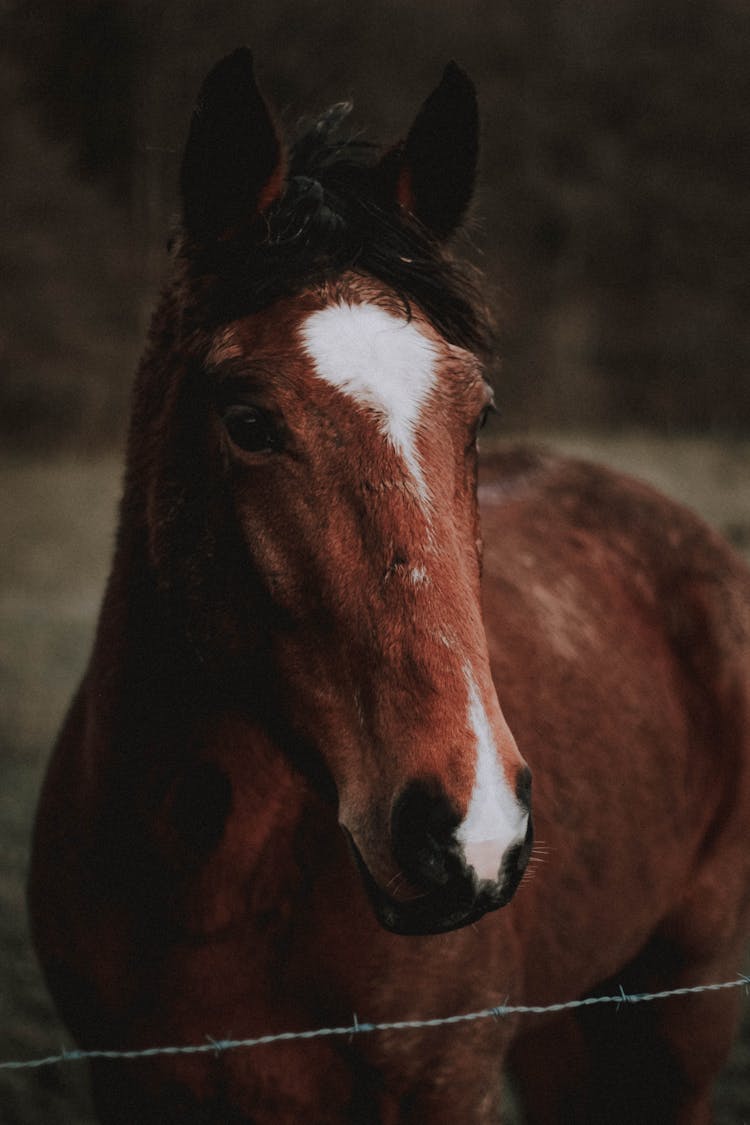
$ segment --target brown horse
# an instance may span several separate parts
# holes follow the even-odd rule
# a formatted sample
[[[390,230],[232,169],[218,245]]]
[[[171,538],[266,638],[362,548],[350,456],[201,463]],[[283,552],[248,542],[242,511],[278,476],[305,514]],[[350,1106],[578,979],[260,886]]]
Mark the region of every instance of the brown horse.
[[[38,816],[29,895],[38,950],[61,1015],[84,1048],[134,1049],[348,1023],[439,1016],[505,1002],[548,1004],[614,987],[665,989],[722,980],[738,971],[750,913],[750,576],[727,545],[689,513],[639,484],[581,463],[519,448],[487,460],[478,489],[476,436],[492,400],[481,370],[489,335],[476,285],[445,248],[471,200],[477,153],[476,99],[468,78],[451,64],[402,143],[385,152],[336,138],[343,113],[331,110],[286,152],[255,84],[249,54],[240,50],[216,66],[201,92],[182,167],[183,227],[135,389],[119,535],[93,655],[49,768]],[[498,1122],[503,1063],[515,1069],[529,1122],[708,1123],[711,1086],[732,1042],[737,990],[614,1009],[272,1045],[222,1053],[95,1063],[92,1082],[105,1123]],[[532,865],[530,766],[534,774],[534,818],[546,862]],[[479,494],[485,547],[481,608]]]

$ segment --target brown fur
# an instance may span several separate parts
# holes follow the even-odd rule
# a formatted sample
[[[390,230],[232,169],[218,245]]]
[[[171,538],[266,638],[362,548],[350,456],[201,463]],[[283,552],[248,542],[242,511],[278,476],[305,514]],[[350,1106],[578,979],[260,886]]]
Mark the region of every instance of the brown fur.
[[[750,575],[729,547],[692,515],[642,485],[590,466],[519,448],[487,460],[481,491],[485,545],[482,602],[475,432],[488,393],[479,371],[484,322],[434,235],[453,230],[468,202],[476,154],[476,103],[470,82],[451,66],[397,155],[415,166],[432,233],[382,196],[394,166],[353,164],[325,146],[296,149],[287,187],[273,177],[282,152],[242,50],[220,64],[207,81],[182,173],[188,226],[136,383],[117,548],[91,661],[50,763],[36,825],[29,896],[36,946],[61,1015],[83,1047],[138,1048],[350,1023],[441,1016],[505,1002],[547,1004],[614,987],[661,989],[721,980],[737,972],[750,921]],[[93,1065],[95,1100],[103,1122],[133,1125],[498,1122],[502,1066],[509,1060],[520,1078],[530,1123],[708,1125],[711,1084],[732,1042],[738,993],[715,992],[626,1010],[588,1009],[584,1015],[503,1020],[208,1054]],[[437,385],[424,406],[416,441],[432,499],[429,521],[399,458],[363,411],[313,374],[298,333],[305,315],[341,301],[374,301],[417,324],[437,349]],[[506,779],[522,800],[528,760],[534,775],[533,812],[541,845],[510,905],[498,910],[505,868],[486,899],[453,834],[470,801],[475,757],[463,664],[473,671]],[[395,809],[416,782],[449,813],[436,853],[471,891],[478,921],[451,897],[451,880],[426,890],[408,847],[397,850]],[[233,439],[226,407],[249,402],[276,426],[270,448],[246,450]],[[364,888],[398,915],[420,920],[420,937],[390,934],[377,922]],[[267,220],[266,242],[224,241],[248,205],[253,239]],[[436,175],[459,152],[459,191]],[[220,156],[229,182],[213,183],[205,152]],[[282,194],[258,217],[259,192],[271,182]],[[429,582],[409,582],[410,568],[425,566]],[[339,821],[360,849],[357,869]],[[235,141],[241,177],[230,182]]]
[[[33,883],[37,938],[59,1005],[83,1044],[123,1046],[199,1042],[206,1036],[248,1035],[334,1023],[440,1015],[505,1001],[545,1003],[585,994],[613,978],[633,988],[675,987],[723,978],[737,971],[748,922],[750,779],[747,728],[750,581],[731,550],[689,514],[644,487],[585,465],[517,449],[493,459],[484,469],[485,611],[495,682],[509,722],[535,773],[535,821],[546,852],[510,907],[452,935],[405,939],[382,932],[373,919],[331,809],[255,727],[238,715],[207,715],[190,748],[179,734],[183,716],[164,717],[160,723],[175,734],[118,765],[96,710],[96,686],[115,670],[93,666],[59,744],[40,812]],[[731,1040],[737,996],[721,993],[575,1020],[486,1023],[458,1028],[361,1037],[352,1043],[288,1044],[225,1055],[97,1068],[97,1086],[105,1121],[145,1121],[496,1121],[500,1065],[510,1045],[535,1121],[708,1122],[710,1084]],[[232,780],[232,807],[218,848],[203,858],[170,823],[170,790],[201,761]],[[113,830],[103,795],[119,768],[120,810]]]

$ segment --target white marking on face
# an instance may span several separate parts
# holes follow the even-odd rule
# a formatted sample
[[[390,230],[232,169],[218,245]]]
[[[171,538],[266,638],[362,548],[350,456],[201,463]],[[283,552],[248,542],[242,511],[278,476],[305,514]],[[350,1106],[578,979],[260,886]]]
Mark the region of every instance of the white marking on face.
[[[499,760],[490,724],[473,673],[467,664],[464,668],[468,691],[468,723],[475,736],[477,757],[474,784],[466,816],[456,832],[457,839],[463,846],[467,862],[473,867],[480,879],[497,880],[505,851],[524,840],[528,816],[509,787]]]
[[[304,345],[319,377],[349,396],[375,416],[380,430],[400,456],[415,484],[421,500],[426,503],[429,496],[417,450],[417,435],[422,409],[436,382],[436,348],[414,323],[399,318],[374,304],[334,304],[309,316],[301,329]]]

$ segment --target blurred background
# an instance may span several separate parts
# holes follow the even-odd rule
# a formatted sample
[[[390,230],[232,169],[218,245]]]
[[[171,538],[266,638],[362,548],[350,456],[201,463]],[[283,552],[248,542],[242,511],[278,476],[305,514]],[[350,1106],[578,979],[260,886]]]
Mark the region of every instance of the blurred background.
[[[11,1059],[55,1052],[66,1038],[51,1012],[29,945],[23,890],[34,804],[47,754],[87,655],[111,550],[130,382],[166,260],[164,246],[177,211],[176,176],[192,103],[204,74],[220,56],[243,43],[253,47],[260,83],[287,126],[346,97],[354,98],[354,124],[370,138],[392,143],[405,132],[450,57],[465,67],[477,83],[484,125],[480,183],[469,231],[470,253],[485,271],[499,326],[501,361],[494,372],[501,418],[493,436],[530,433],[638,473],[694,506],[750,555],[750,2],[739,0],[259,0],[0,0],[0,144],[2,148],[0,279],[0,770],[0,1056]],[[0,1120],[5,1125],[90,1123],[83,1069],[69,1066],[0,1076]],[[750,1121],[750,1024],[719,1090],[719,1125]]]
[[[415,0],[222,0],[128,0],[4,0],[2,149],[4,155],[2,273],[0,428],[7,443],[40,446],[107,441],[120,435],[130,375],[161,269],[164,241],[176,207],[176,174],[191,107],[203,75],[218,57],[243,42],[253,47],[263,88],[286,122],[353,96],[356,124],[378,141],[398,139],[451,56],[468,69],[478,86],[484,126],[480,191],[471,232],[495,294],[503,336],[502,406],[509,426],[616,427],[642,424],[659,432],[744,433],[750,428],[750,190],[750,8],[745,0]]]

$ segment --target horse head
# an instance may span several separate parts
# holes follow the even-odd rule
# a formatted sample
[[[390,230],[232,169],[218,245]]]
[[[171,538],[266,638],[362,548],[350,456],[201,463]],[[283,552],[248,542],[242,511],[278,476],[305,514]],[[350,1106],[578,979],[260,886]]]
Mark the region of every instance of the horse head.
[[[531,849],[530,775],[505,721],[492,683],[480,598],[481,544],[476,494],[477,434],[493,400],[482,367],[486,335],[480,298],[445,246],[470,204],[477,156],[477,112],[473,86],[451,63],[404,140],[381,155],[362,142],[335,139],[345,111],[336,106],[287,150],[255,82],[250,52],[240,50],[218,64],[206,80],[194,115],[182,167],[182,227],[175,251],[175,280],[163,299],[140,375],[140,396],[131,434],[131,456],[145,473],[146,533],[150,565],[205,668],[272,731],[280,746],[330,793],[380,922],[397,933],[452,930],[508,902],[521,878]]]

